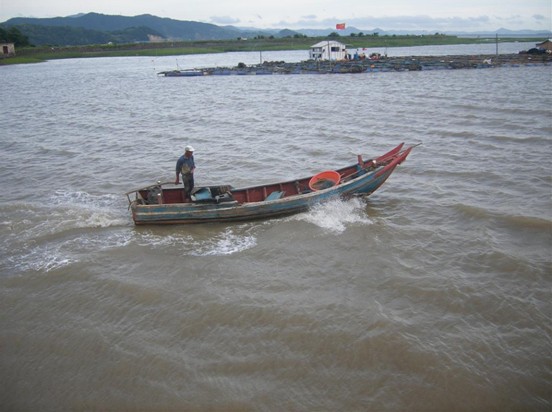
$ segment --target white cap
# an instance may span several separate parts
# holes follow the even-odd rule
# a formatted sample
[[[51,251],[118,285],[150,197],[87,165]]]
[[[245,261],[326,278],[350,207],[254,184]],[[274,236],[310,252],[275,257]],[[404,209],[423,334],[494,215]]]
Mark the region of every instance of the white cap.
[[[185,147],[185,151],[188,152],[194,152],[194,148],[191,146],[189,145]]]

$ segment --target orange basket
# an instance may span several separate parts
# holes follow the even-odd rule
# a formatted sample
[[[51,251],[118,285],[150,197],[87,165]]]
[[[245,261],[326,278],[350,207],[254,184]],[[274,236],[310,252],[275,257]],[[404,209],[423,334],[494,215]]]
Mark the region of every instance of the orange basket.
[[[323,190],[334,186],[339,184],[341,177],[339,173],[335,171],[326,171],[319,173],[311,178],[309,182],[309,188],[314,191]]]

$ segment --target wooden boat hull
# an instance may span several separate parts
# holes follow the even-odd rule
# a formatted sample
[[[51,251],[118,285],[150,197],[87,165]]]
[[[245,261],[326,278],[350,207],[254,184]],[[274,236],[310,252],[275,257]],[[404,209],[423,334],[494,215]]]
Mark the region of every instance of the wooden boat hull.
[[[305,178],[277,184],[230,190],[220,196],[214,196],[206,202],[198,200],[193,202],[174,200],[177,193],[183,192],[180,188],[165,189],[160,184],[126,193],[137,193],[137,198],[133,200],[129,199],[133,219],[136,225],[157,224],[185,224],[215,222],[233,222],[280,217],[305,211],[315,205],[336,198],[347,198],[353,196],[366,196],[378,189],[389,177],[398,165],[406,159],[412,147],[402,151],[403,143],[386,154],[368,162],[361,161],[359,155],[359,163],[338,170],[344,177],[342,182],[322,190],[302,190],[310,178]],[[158,200],[142,201],[148,189],[157,188]],[[210,187],[214,192],[220,187]],[[284,194],[294,191],[296,187],[297,193]],[[375,167],[369,165],[375,161]]]

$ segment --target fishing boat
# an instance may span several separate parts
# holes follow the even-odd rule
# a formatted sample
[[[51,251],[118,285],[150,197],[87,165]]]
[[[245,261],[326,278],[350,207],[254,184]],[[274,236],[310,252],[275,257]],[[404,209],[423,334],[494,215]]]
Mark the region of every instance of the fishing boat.
[[[190,197],[186,197],[182,186],[169,182],[160,182],[125,193],[135,225],[155,224],[183,224],[217,222],[232,222],[279,217],[305,211],[313,206],[335,198],[348,198],[354,196],[367,196],[379,188],[399,165],[407,158],[414,146],[406,147],[403,142],[388,152],[371,160],[363,160],[361,155],[357,155],[357,163],[335,170],[327,170],[313,176],[282,182],[234,189],[231,185],[219,185],[201,186],[194,188]]]

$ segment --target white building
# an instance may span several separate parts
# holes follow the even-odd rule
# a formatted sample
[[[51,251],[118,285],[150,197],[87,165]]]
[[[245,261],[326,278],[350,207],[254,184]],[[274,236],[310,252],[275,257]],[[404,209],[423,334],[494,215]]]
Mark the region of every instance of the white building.
[[[313,60],[344,60],[347,53],[346,49],[346,45],[339,42],[332,40],[327,41],[322,41],[316,44],[311,46],[309,53],[309,58]]]

